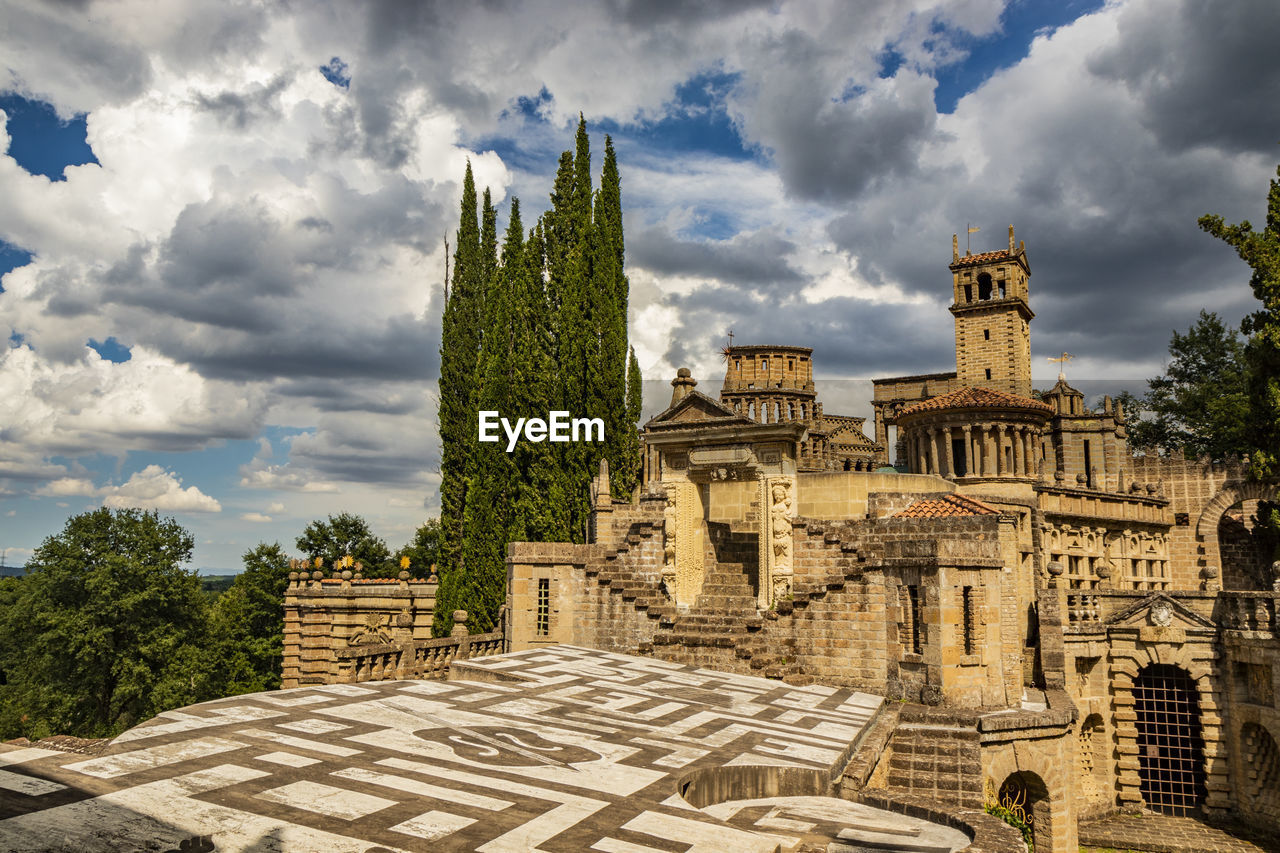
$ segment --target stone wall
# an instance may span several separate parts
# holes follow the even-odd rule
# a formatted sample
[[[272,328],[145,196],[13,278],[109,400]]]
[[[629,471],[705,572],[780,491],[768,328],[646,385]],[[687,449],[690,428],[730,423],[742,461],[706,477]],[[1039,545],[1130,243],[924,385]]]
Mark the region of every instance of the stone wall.
[[[323,571],[291,572],[284,603],[284,638],[282,686],[286,688],[312,684],[332,683],[340,678],[338,652],[352,647],[394,645],[431,639],[437,584],[434,578],[389,580],[323,577]]]

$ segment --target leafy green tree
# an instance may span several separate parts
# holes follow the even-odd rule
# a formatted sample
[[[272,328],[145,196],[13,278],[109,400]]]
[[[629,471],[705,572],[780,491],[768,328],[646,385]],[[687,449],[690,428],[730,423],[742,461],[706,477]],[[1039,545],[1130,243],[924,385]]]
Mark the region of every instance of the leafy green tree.
[[[1266,224],[1261,231],[1254,231],[1248,220],[1229,226],[1219,215],[1206,215],[1199,220],[1200,228],[1227,243],[1252,270],[1250,285],[1256,298],[1261,302],[1261,309],[1244,318],[1240,329],[1249,336],[1244,355],[1249,406],[1244,436],[1250,450],[1251,476],[1261,480],[1273,480],[1280,476],[1280,180],[1270,180],[1267,204]]]
[[[373,534],[365,520],[359,516],[343,512],[337,515],[330,515],[326,521],[312,521],[296,540],[296,546],[309,560],[322,559],[326,567],[330,567],[348,554],[363,565],[367,577],[390,577],[399,572],[398,566],[393,565],[390,552],[384,541]]]
[[[1201,310],[1198,321],[1185,334],[1174,332],[1169,346],[1170,360],[1164,374],[1149,380],[1147,394],[1140,400],[1127,395],[1121,397],[1129,423],[1130,443],[1133,447],[1184,452],[1189,459],[1204,456],[1220,459],[1249,452],[1246,435],[1249,405],[1244,360],[1244,345],[1236,331],[1227,325],[1214,313]]]
[[[427,577],[434,567],[438,566],[440,559],[442,530],[439,518],[430,518],[416,530],[413,539],[394,553],[393,561],[398,569],[403,558],[408,556],[410,563],[408,571],[416,577]]]
[[[1248,220],[1229,226],[1219,215],[1206,215],[1198,221],[1202,229],[1231,246],[1252,271],[1250,285],[1262,308],[1244,318],[1240,329],[1249,336],[1245,349],[1246,385],[1249,405],[1244,437],[1249,449],[1250,478],[1274,482],[1280,478],[1280,179],[1279,166],[1276,178],[1270,181],[1267,202],[1266,224],[1261,231],[1254,231]],[[1271,540],[1280,542],[1280,503],[1266,502],[1260,504],[1257,519],[1259,526]],[[1280,545],[1273,552],[1280,559]]]
[[[261,543],[243,555],[244,570],[236,577],[230,588],[216,600],[210,622],[209,645],[205,677],[211,686],[217,685],[217,695],[233,695],[279,688],[281,681],[283,642],[283,602],[288,585],[289,559],[281,545]]]
[[[193,548],[192,536],[174,520],[140,510],[103,508],[70,518],[61,533],[46,538],[27,563],[29,574],[22,579],[0,618],[0,666],[7,680],[0,692],[0,737],[41,737],[56,733],[90,737],[112,736],[168,708],[212,698],[201,674],[209,607],[195,572],[185,569]]]

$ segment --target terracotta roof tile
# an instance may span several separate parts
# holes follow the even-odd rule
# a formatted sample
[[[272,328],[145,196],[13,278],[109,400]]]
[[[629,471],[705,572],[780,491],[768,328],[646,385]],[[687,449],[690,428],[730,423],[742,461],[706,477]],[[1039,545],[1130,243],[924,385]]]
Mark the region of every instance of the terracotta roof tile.
[[[914,503],[906,509],[894,515],[893,518],[921,518],[964,517],[999,514],[998,510],[983,502],[965,495],[949,494],[939,498],[922,499]]]
[[[1000,260],[1013,260],[1015,255],[1006,249],[999,250],[964,256],[953,262],[951,266],[959,266],[960,267],[983,264]]]
[[[902,409],[898,417],[922,412],[949,409],[988,408],[1006,409],[1017,408],[1050,413],[1054,410],[1049,404],[1026,397],[994,389],[966,386],[949,393],[935,397]]]

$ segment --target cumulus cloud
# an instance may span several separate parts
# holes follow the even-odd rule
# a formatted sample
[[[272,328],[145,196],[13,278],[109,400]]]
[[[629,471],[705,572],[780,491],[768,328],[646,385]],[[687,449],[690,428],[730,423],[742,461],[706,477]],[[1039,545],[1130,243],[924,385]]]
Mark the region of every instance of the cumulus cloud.
[[[243,513],[238,517],[242,520],[253,523],[270,523],[274,519],[269,515],[258,512],[249,512]]]
[[[123,485],[96,486],[89,479],[65,477],[50,481],[32,493],[40,496],[63,497],[80,496],[101,497],[103,505],[112,508],[137,508],[176,512],[217,513],[221,511],[220,502],[203,493],[197,486],[182,488],[181,479],[177,474],[158,465],[150,465],[133,474]]]
[[[1262,0],[1209,8],[1190,1],[1118,0],[1004,55],[1001,68],[940,115],[935,106],[939,78],[1001,30],[1002,0],[880,0],[851,15],[840,1],[471,4],[443,14],[436,5],[315,3],[302,8],[187,0],[158,9],[139,0],[92,6],[1,3],[0,89],[49,100],[63,117],[87,112],[88,141],[100,163],[72,167],[54,184],[0,154],[0,239],[33,253],[33,262],[4,276],[0,316],[0,396],[24,402],[0,412],[0,496],[124,498],[91,482],[78,457],[151,451],[210,452],[284,427],[297,435],[230,462],[267,508],[219,516],[220,523],[281,516],[280,491],[294,514],[335,512],[356,498],[387,509],[384,530],[411,529],[436,498],[438,454],[431,381],[437,373],[445,238],[456,227],[458,182],[467,158],[499,203],[520,193],[531,225],[578,113],[613,130],[621,159],[635,346],[647,375],[662,378],[686,364],[714,384],[723,337],[813,345],[819,372],[852,377],[950,368],[949,236],[977,223],[974,250],[1002,245],[1009,221],[1027,242],[1033,268],[1034,349],[1077,352],[1077,371],[1156,371],[1171,329],[1187,327],[1203,304],[1237,318],[1250,302],[1238,260],[1194,227],[1202,212],[1258,220],[1280,122],[1260,105],[1280,102],[1280,70],[1269,58],[1280,9]],[[651,148],[662,127],[714,114],[731,153]],[[167,485],[154,471],[133,487],[164,488],[149,499],[201,504],[216,487]],[[133,356],[111,364],[85,345],[115,337]]]

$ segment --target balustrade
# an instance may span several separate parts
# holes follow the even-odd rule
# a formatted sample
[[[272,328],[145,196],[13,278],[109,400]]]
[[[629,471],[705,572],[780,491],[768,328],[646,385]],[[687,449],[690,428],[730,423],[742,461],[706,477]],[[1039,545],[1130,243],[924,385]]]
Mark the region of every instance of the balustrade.
[[[389,644],[351,647],[337,651],[337,680],[346,683],[397,679],[415,679],[446,678],[452,661],[491,656],[502,653],[505,641],[501,632],[413,641],[401,644]]]

